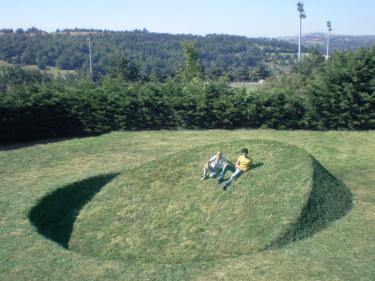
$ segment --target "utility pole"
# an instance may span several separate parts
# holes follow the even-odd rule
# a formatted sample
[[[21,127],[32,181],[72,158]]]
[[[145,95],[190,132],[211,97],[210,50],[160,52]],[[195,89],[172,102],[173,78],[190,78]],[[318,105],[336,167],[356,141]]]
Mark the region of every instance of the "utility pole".
[[[327,21],[327,26],[328,30],[327,35],[327,51],[326,60],[330,59],[329,58],[330,44],[330,33],[332,30],[332,26],[330,21]]]
[[[302,61],[301,60],[301,46],[302,28],[302,19],[305,19],[306,17],[305,11],[304,10],[304,6],[303,2],[299,2],[301,1],[297,2],[297,9],[299,13],[299,37],[298,54],[298,62]]]
[[[90,78],[91,82],[93,79],[92,63],[92,55],[91,44],[91,40],[89,36],[87,39],[88,40],[89,52],[89,64]]]

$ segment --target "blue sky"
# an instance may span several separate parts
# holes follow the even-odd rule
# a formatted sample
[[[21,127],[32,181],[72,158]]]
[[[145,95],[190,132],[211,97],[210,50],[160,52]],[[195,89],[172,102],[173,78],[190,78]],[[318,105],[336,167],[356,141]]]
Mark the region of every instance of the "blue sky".
[[[135,0],[107,0],[103,1],[93,0],[0,0],[0,28],[25,28],[34,26],[47,31],[53,31],[57,29],[80,27],[116,30],[132,30],[145,28],[153,32],[182,33],[200,34],[219,33],[243,35],[251,37],[273,37],[298,34],[298,17],[296,7],[297,0],[233,0],[229,1],[197,0],[184,1],[160,0],[155,1]],[[359,1],[351,0],[305,0],[304,3],[307,16],[303,24],[303,33],[321,32],[326,30],[326,21],[331,20],[333,27],[333,33],[354,35],[375,34],[375,0],[363,0]]]

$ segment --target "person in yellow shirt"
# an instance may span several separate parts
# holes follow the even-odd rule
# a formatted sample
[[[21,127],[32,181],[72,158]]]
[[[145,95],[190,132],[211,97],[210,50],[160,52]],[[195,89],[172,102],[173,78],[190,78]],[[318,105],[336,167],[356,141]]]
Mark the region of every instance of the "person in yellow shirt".
[[[248,155],[248,149],[246,148],[242,148],[241,151],[242,154],[239,156],[237,161],[235,165],[227,164],[224,167],[222,171],[219,176],[218,182],[223,184],[223,189],[226,190],[227,188],[235,178],[239,176],[243,173],[248,171],[253,163],[253,161]],[[226,170],[229,170],[233,173],[228,180],[224,181],[224,183],[223,181]]]

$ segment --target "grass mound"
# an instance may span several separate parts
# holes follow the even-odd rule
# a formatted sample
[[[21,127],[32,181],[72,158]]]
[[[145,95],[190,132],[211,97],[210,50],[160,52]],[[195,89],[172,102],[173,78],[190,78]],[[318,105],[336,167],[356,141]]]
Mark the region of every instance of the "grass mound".
[[[182,131],[118,132],[101,136],[60,141],[46,140],[41,143],[28,143],[0,147],[0,172],[2,179],[0,186],[0,280],[69,280],[237,280],[373,280],[375,245],[373,241],[374,226],[375,136],[375,132],[332,132],[253,130],[212,130]],[[171,167],[179,174],[178,165],[166,165],[166,156],[181,152],[186,158],[183,165],[190,169],[189,161],[199,156],[198,165],[191,170],[197,174],[190,174],[193,184],[185,190],[179,189],[183,178],[170,178],[176,182],[168,186],[171,190],[161,190],[170,196],[175,188],[181,198],[176,193],[175,211],[171,209],[159,212],[175,212],[175,220],[179,219],[177,211],[182,212],[188,203],[185,197],[197,194],[190,204],[208,212],[207,221],[197,220],[197,225],[223,232],[215,236],[222,251],[210,252],[217,255],[207,260],[207,246],[215,242],[207,235],[200,240],[193,240],[191,236],[184,235],[203,251],[192,261],[195,249],[186,249],[180,263],[168,264],[156,263],[166,261],[167,248],[161,248],[160,256],[155,254],[158,241],[143,225],[148,225],[160,234],[168,233],[166,226],[163,232],[153,224],[136,225],[137,215],[141,218],[141,207],[145,213],[157,209],[155,203],[165,199],[155,197],[145,191],[137,197],[121,198],[126,188],[135,193],[143,189],[143,185],[132,187],[131,182],[136,182],[133,168],[137,165],[144,169],[138,172],[147,182],[152,175],[145,167],[159,167],[159,173],[169,177],[164,170]],[[277,196],[287,195],[280,185],[271,187],[269,172],[278,172],[270,166],[290,167],[289,175],[293,177],[298,172],[293,163],[298,162],[294,148],[270,142],[242,142],[251,149],[260,148],[265,150],[251,151],[256,161],[264,164],[241,177],[225,193],[213,180],[199,184],[202,163],[219,147],[214,145],[207,149],[198,146],[241,139],[271,139],[302,147],[317,159],[319,163],[308,157],[312,170],[312,187],[294,209],[298,215],[290,214],[290,220],[276,210],[284,211]],[[267,215],[277,217],[284,224],[276,236],[275,240],[259,252],[237,249],[229,259],[231,247],[224,248],[227,231],[232,226],[232,246],[259,237],[258,229],[267,235]],[[147,252],[136,251],[133,246],[128,249],[121,245],[123,253],[104,253],[118,242],[134,242],[134,232],[116,228],[119,223],[124,229],[132,227],[145,228],[143,242],[152,255],[147,259]],[[100,214],[100,207],[107,198],[107,204],[117,208],[117,212],[109,213],[110,206],[102,209],[109,215],[99,215],[100,222],[91,217],[92,225],[88,225],[91,209]],[[256,200],[265,200],[261,210],[251,209]],[[231,145],[224,149],[231,159],[236,159],[238,151],[230,152]],[[234,237],[240,230],[241,224],[249,226],[242,237]],[[134,203],[140,204],[140,209],[132,214],[127,209]],[[108,233],[114,233],[110,240],[103,236],[104,227],[109,227]],[[178,231],[184,231],[187,217],[182,217]],[[168,214],[159,221],[160,225],[167,222],[172,215]],[[221,225],[213,224],[223,212]],[[278,155],[284,157],[279,164],[273,163]],[[264,182],[255,182],[258,176],[263,176]],[[147,194],[148,206],[141,204]],[[150,180],[151,190],[158,183]],[[140,166],[155,159],[159,162]],[[104,226],[95,231],[95,224]],[[293,204],[285,203],[287,208],[293,208]],[[289,188],[296,187],[292,179]],[[246,187],[252,194],[245,194]],[[276,151],[286,149],[285,154]],[[94,241],[94,235],[102,238]],[[157,258],[153,262],[141,262]],[[253,221],[259,213],[258,222]],[[149,216],[150,222],[156,216]],[[98,249],[90,250],[89,245]],[[110,181],[116,173],[121,173]],[[235,218],[238,226],[233,226]]]
[[[257,252],[272,245],[297,225],[301,218],[301,214],[307,205],[314,185],[314,160],[303,150],[296,147],[271,141],[238,141],[199,147],[149,162],[137,168],[127,170],[115,179],[84,207],[75,222],[69,245],[70,249],[88,255],[123,261],[137,261],[161,263],[176,263],[234,257]],[[258,167],[241,176],[227,191],[223,191],[214,179],[199,183],[203,163],[220,148],[230,160],[235,161],[243,146],[247,146]]]

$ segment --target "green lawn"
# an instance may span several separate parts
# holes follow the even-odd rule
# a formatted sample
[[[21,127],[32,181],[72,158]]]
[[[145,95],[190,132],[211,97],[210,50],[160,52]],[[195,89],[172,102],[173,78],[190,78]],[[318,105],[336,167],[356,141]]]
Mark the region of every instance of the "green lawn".
[[[0,66],[10,66],[11,64],[5,61],[1,60],[0,61]]]
[[[238,141],[200,147],[188,150],[150,162],[134,169],[126,170],[89,203],[81,212],[75,224],[69,245],[69,249],[91,256],[99,256],[104,259],[127,261],[137,260],[152,263],[184,263],[194,261],[204,261],[246,255],[263,250],[284,234],[293,222],[297,222],[312,187],[313,177],[313,160],[303,150],[275,142],[247,141]],[[201,170],[206,160],[220,147],[230,159],[235,159],[241,147],[248,147],[252,153],[252,157],[258,162],[258,167],[240,177],[225,193],[216,180],[209,180],[200,184]]]
[[[375,231],[375,196],[373,190],[375,179],[375,132],[321,132],[299,131],[247,130],[225,131],[198,131],[118,132],[102,136],[59,141],[53,140],[33,144],[0,146],[0,172],[2,180],[0,184],[0,280],[374,280],[375,248],[373,238]],[[294,218],[291,210],[299,210],[301,206],[294,205],[266,221],[268,211],[280,201],[261,203],[255,199],[267,193],[267,200],[271,199],[272,190],[265,191],[245,185],[258,177],[266,177],[267,163],[272,163],[272,155],[263,155],[260,146],[262,139],[279,141],[306,149],[324,168],[315,163],[314,177],[319,188],[313,203],[308,203],[304,210],[309,213],[321,214],[314,202],[323,202],[320,206],[333,210],[341,209],[340,215],[324,211],[318,226],[303,213],[299,222],[289,221]],[[241,145],[253,146],[255,156],[265,164],[239,179],[225,192],[217,188],[213,181],[197,183],[206,154],[217,148],[215,143],[239,141]],[[293,239],[262,247],[279,235],[284,221],[295,223],[290,235]],[[211,229],[200,229],[205,217],[194,209],[197,204],[202,210],[208,202],[212,203],[205,208],[212,208],[216,224],[210,224]],[[308,171],[291,170],[274,180],[302,180]],[[167,168],[159,173],[164,176],[164,182],[154,180],[156,173],[140,181],[141,171],[155,171],[156,167]],[[168,226],[152,225],[157,233],[144,229],[148,218],[154,223],[163,220]],[[181,229],[190,222],[191,236],[185,239],[175,229]],[[307,163],[294,157],[283,157],[289,161],[284,167],[295,167],[296,163]],[[162,247],[166,234],[175,236],[177,243]],[[130,210],[138,204],[145,213],[155,206],[154,217],[147,217],[140,209]],[[215,231],[215,227],[219,228],[224,238],[217,234],[209,241],[206,235]],[[56,219],[54,229],[38,223]],[[279,230],[271,237],[263,237],[263,233],[271,233],[272,225]],[[263,186],[270,188],[276,183],[267,178]],[[177,188],[176,198],[171,198],[171,190],[162,187]],[[185,165],[185,161],[173,163],[188,158],[187,170],[175,168]],[[302,232],[314,228],[304,239],[293,241],[304,236]],[[340,193],[332,193],[332,188],[344,187]],[[252,227],[244,230],[242,222],[249,222]],[[127,229],[124,225],[133,221],[134,229]],[[251,238],[242,236],[253,229],[254,234]],[[253,203],[251,211],[244,209],[249,202]],[[293,201],[296,205],[306,201],[300,198]],[[234,160],[237,148],[228,154]],[[121,233],[129,230],[128,241]],[[145,241],[142,233],[155,240]],[[229,212],[217,211],[223,205]],[[257,210],[263,210],[248,220]],[[214,256],[206,255],[217,250]],[[196,246],[197,252],[189,251]],[[151,192],[145,192],[148,185]],[[172,209],[168,214],[166,206]],[[186,181],[187,177],[195,182]]]
[[[52,67],[48,66],[50,67],[46,67],[46,69],[41,71],[47,74],[49,74],[55,77],[61,76],[64,77],[70,74],[71,75],[77,75],[77,71],[75,70],[65,70],[61,69],[58,67]],[[37,65],[24,65],[23,68],[27,70],[40,70]]]
[[[55,77],[61,76],[64,77],[68,75],[77,75],[78,72],[75,70],[65,70],[61,69],[58,67],[52,67],[48,66],[45,70],[42,70],[43,73],[49,74]],[[24,68],[26,70],[40,70],[37,65],[23,65],[22,68]],[[2,60],[0,60],[0,67],[3,66],[13,66],[15,65]]]

